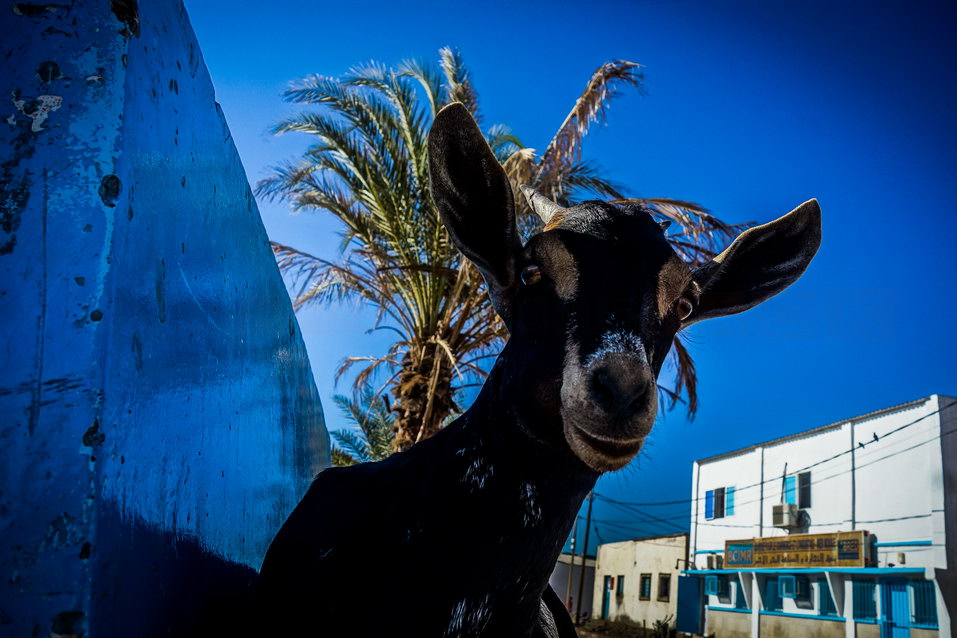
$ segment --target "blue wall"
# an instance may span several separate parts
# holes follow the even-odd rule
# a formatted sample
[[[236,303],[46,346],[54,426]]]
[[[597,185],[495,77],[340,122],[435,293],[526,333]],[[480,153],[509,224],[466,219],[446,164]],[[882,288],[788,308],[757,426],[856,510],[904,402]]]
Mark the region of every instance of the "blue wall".
[[[237,618],[269,541],[316,473],[328,462],[328,438],[301,336],[246,179],[181,2],[116,0],[111,3],[19,4],[0,21],[2,119],[0,133],[0,445],[0,635],[186,635],[209,623],[220,631]]]

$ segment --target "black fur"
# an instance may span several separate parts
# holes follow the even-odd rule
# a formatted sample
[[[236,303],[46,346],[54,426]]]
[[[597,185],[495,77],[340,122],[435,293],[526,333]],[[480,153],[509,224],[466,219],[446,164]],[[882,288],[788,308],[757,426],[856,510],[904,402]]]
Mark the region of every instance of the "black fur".
[[[456,103],[438,113],[429,139],[433,197],[454,242],[483,273],[496,308],[512,334],[470,410],[435,436],[381,462],[322,471],[273,541],[262,568],[257,592],[265,636],[506,636],[571,637],[576,633],[563,604],[546,584],[580,506],[602,471],[620,468],[637,454],[654,421],[656,406],[655,378],[679,328],[698,319],[695,311],[711,316],[740,311],[784,289],[805,269],[820,242],[820,214],[814,202],[775,222],[747,233],[715,263],[693,271],[676,256],[664,237],[662,227],[644,209],[624,209],[601,202],[588,202],[568,210],[522,247],[515,227],[514,206],[508,181],[466,108]],[[517,274],[530,265],[540,274],[522,285]],[[694,307],[689,317],[675,309]]]

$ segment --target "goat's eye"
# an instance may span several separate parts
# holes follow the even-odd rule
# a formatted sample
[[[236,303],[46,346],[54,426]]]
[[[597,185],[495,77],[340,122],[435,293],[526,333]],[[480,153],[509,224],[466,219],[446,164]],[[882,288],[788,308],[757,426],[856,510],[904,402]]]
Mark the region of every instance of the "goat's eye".
[[[524,285],[529,286],[539,282],[541,278],[541,270],[539,266],[531,263],[523,268],[520,274],[521,281]]]
[[[676,303],[675,308],[677,316],[681,320],[687,319],[693,311],[693,305],[687,298],[681,297]]]

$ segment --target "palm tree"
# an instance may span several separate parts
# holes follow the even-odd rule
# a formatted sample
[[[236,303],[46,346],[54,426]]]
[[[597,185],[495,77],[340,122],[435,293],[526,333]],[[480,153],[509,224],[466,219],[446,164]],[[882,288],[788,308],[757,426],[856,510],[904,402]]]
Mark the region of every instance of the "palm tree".
[[[376,396],[367,386],[358,400],[342,395],[336,395],[332,398],[339,408],[358,430],[335,430],[330,433],[336,444],[331,449],[332,463],[336,466],[345,466],[384,459],[392,452],[392,444],[394,437],[394,424],[395,416],[391,409],[387,396],[383,395]]]
[[[285,163],[257,185],[257,195],[289,201],[295,210],[320,210],[333,214],[344,226],[338,258],[326,259],[286,245],[272,244],[279,264],[293,287],[295,308],[358,297],[378,311],[373,329],[392,329],[398,337],[381,356],[347,358],[336,372],[337,378],[357,363],[364,365],[354,379],[357,389],[376,379],[381,382],[374,395],[388,390],[394,398],[395,428],[394,450],[402,450],[438,431],[447,416],[459,410],[455,397],[457,389],[479,384],[486,374],[484,363],[499,352],[507,333],[492,309],[478,273],[451,244],[431,200],[427,159],[427,134],[435,113],[451,101],[463,102],[481,124],[477,93],[459,53],[444,47],[438,66],[408,60],[391,69],[375,62],[354,68],[339,79],[312,75],[283,93],[287,101],[316,106],[277,123],[275,134],[297,131],[312,135],[315,141],[297,161]],[[520,184],[529,184],[564,206],[587,194],[624,201],[623,190],[581,157],[582,142],[592,124],[604,119],[608,105],[622,86],[642,87],[643,76],[637,63],[614,59],[598,68],[544,152],[525,147],[506,126],[491,126],[486,137],[510,178],[514,192]],[[674,221],[670,237],[674,247],[690,262],[703,262],[714,255],[739,227],[724,224],[695,203],[664,199],[641,199],[657,213]],[[660,389],[674,404],[686,395],[690,416],[696,410],[695,373],[691,358],[680,341],[675,344],[676,386]],[[540,223],[522,198],[516,198],[517,214],[524,235],[532,233]]]

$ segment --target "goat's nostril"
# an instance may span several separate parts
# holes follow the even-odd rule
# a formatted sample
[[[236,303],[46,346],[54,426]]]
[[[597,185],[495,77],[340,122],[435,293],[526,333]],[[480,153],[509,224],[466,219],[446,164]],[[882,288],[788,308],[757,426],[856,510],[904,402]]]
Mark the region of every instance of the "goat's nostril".
[[[640,384],[636,386],[634,395],[627,407],[628,412],[636,412],[643,407],[645,396],[647,392],[647,388],[645,384]]]
[[[641,365],[630,358],[613,356],[605,359],[592,368],[588,383],[592,401],[606,411],[618,414],[635,413],[643,409],[649,389],[648,375]]]
[[[601,368],[592,375],[591,382],[591,387],[594,398],[604,406],[609,407],[615,403],[615,394],[614,381],[608,370],[604,368]]]

